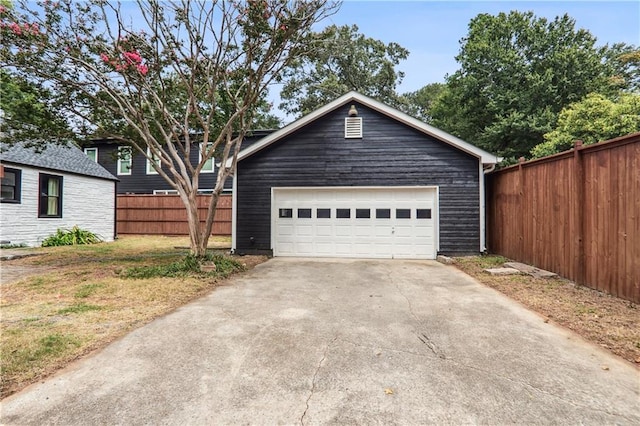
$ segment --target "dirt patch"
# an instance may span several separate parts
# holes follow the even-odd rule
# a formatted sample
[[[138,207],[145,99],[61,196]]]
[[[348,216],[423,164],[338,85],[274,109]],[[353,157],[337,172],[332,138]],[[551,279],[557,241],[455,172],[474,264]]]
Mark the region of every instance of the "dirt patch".
[[[455,266],[484,284],[499,291],[552,321],[575,332],[587,340],[595,343],[630,362],[640,368],[640,308],[635,304],[574,283],[568,280],[560,278],[547,279],[535,278],[527,275],[491,276],[483,269],[500,266],[507,259],[497,256],[480,257],[470,257],[456,258]]]

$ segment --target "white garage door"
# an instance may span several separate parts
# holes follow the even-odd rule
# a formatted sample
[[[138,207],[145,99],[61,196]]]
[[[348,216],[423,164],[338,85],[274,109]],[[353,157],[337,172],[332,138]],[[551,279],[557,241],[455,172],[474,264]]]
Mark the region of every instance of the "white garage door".
[[[349,187],[345,188],[274,188],[272,202],[272,241],[275,256],[345,257],[374,258],[400,258],[435,259],[437,251],[437,189],[433,187],[398,187],[376,188]]]

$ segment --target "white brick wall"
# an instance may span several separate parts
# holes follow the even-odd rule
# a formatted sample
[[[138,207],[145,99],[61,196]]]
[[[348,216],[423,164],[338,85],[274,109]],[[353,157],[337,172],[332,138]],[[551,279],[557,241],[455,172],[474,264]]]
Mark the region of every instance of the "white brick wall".
[[[113,181],[59,172],[46,171],[47,174],[63,176],[63,183],[62,218],[38,218],[38,182],[40,170],[32,167],[20,166],[10,166],[22,170],[21,185],[21,204],[0,203],[0,241],[8,241],[12,244],[25,244],[31,246],[40,246],[43,239],[52,234],[59,228],[71,228],[76,225],[97,234],[106,241],[113,241],[115,208],[115,185]]]

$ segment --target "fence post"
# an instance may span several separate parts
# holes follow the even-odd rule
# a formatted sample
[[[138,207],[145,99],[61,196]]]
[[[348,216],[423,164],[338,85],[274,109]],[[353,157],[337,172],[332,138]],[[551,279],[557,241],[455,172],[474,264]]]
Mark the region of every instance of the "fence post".
[[[586,271],[584,239],[585,235],[584,211],[585,185],[584,181],[585,177],[581,151],[584,143],[580,140],[575,140],[574,145],[575,187],[574,186],[575,196],[575,215],[577,235],[576,260],[576,282],[581,285],[585,285],[585,279]]]

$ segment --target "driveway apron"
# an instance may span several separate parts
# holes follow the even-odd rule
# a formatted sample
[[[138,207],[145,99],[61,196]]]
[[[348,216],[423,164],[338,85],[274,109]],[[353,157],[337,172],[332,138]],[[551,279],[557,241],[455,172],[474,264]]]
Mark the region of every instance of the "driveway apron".
[[[2,401],[1,424],[14,425],[108,425],[323,424],[640,424],[640,374],[636,368],[544,319],[450,266],[428,261],[319,260],[275,258],[236,278],[202,298],[123,337],[95,355],[81,360],[55,376]]]

